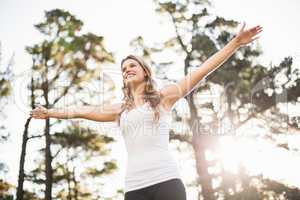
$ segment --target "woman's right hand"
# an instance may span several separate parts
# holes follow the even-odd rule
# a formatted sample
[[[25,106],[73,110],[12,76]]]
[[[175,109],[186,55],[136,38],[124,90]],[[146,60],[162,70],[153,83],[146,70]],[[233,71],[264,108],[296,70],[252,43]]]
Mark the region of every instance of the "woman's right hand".
[[[47,119],[49,118],[49,114],[48,109],[47,109],[44,107],[40,105],[37,105],[37,107],[31,111],[30,112],[30,116],[36,119]]]

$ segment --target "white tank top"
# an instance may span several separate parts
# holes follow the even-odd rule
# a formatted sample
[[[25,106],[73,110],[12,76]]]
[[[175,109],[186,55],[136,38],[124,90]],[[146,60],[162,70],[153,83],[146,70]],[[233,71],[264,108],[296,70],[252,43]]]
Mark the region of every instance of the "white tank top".
[[[131,110],[123,112],[120,117],[120,128],[124,139],[127,152],[127,164],[125,178],[125,192],[126,192],[142,188],[161,182],[174,178],[181,178],[176,160],[174,158],[171,154],[169,148],[169,132],[171,121],[171,111],[167,111],[160,105],[160,119],[157,124],[154,120],[154,112],[148,102]]]

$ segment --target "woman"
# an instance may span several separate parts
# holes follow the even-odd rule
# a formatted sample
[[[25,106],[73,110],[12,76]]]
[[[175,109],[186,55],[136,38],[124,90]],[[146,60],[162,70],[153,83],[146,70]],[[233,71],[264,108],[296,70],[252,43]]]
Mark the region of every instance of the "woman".
[[[249,43],[257,39],[257,35],[262,31],[262,27],[258,26],[245,30],[245,22],[238,33],[228,44],[202,64],[203,65],[191,74],[185,77],[176,84],[166,86],[158,91],[154,86],[151,69],[141,58],[131,55],[122,60],[121,67],[123,78],[123,82],[124,102],[101,107],[89,106],[85,106],[78,108],[49,109],[39,106],[31,112],[32,117],[38,119],[57,118],[61,119],[80,118],[103,122],[114,121],[118,123],[124,136],[128,157],[125,185],[125,200],[186,200],[186,194],[185,188],[175,161],[168,150],[169,132],[169,127],[171,116],[171,108],[178,100],[188,94],[200,80],[220,66],[224,62],[240,47]]]

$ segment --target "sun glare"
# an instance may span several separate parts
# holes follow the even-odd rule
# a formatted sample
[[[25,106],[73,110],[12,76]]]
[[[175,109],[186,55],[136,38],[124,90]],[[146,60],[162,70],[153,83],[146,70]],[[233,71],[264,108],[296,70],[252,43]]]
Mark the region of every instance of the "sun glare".
[[[284,183],[288,183],[295,186],[300,186],[300,178],[296,170],[300,168],[300,159],[287,150],[283,148],[276,147],[275,145],[270,142],[260,138],[241,137],[227,136],[223,136],[219,141],[219,145],[217,149],[216,155],[220,160],[223,165],[224,169],[234,173],[238,173],[239,164],[242,164],[246,168],[250,175],[255,175],[262,174],[264,177],[279,181]]]

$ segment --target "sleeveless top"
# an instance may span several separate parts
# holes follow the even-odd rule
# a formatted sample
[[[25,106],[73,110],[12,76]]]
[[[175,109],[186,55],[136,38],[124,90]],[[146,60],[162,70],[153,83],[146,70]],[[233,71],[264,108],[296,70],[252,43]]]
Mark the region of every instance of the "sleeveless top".
[[[146,103],[128,111],[127,110],[123,111],[120,117],[120,128],[124,139],[127,152],[127,165],[125,177],[125,192],[143,188],[152,185],[175,178],[182,178],[176,161],[169,151],[169,132],[171,121],[171,111],[167,111],[160,105],[160,118],[158,122],[155,121],[154,116],[154,112],[148,102]]]

